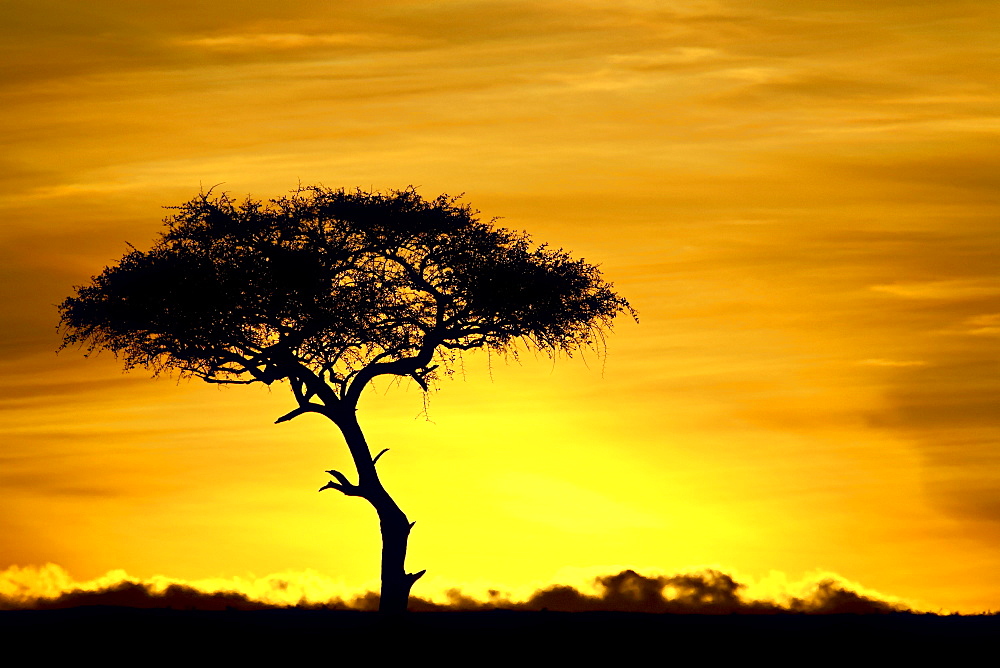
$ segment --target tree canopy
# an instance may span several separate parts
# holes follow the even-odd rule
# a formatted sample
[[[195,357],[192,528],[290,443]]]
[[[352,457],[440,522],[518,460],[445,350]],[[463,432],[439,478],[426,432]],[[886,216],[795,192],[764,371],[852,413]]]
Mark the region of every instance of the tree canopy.
[[[426,201],[412,188],[384,193],[312,186],[266,202],[205,193],[178,207],[165,221],[167,228],[148,252],[134,249],[59,305],[64,344],[111,350],[127,367],[171,371],[217,383],[267,383],[289,378],[303,411],[334,404],[355,405],[364,386],[379,374],[409,376],[426,389],[457,351],[484,348],[507,350],[519,339],[547,352],[571,351],[596,341],[618,314],[635,312],[602,278],[598,268],[559,249],[533,245],[529,236],[480,220],[473,208],[446,194]]]

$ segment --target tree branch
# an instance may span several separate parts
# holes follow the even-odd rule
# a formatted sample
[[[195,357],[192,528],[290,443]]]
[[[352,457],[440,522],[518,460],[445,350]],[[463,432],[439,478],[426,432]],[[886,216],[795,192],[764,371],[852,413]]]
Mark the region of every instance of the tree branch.
[[[217,384],[251,384],[259,381],[256,379],[247,380],[227,379],[219,378],[198,374],[206,383]]]
[[[301,382],[305,391],[300,390],[295,394],[300,403],[308,397],[317,396],[327,409],[336,409],[342,401],[333,388],[316,375],[314,371],[298,360],[289,361],[287,366],[295,372],[287,374],[289,378]],[[295,392],[294,382],[292,391]]]
[[[429,387],[425,379],[415,371],[410,374],[410,375],[418,384],[424,392],[429,392]]]
[[[356,372],[353,380],[343,393],[343,399],[349,406],[356,406],[362,390],[367,383],[377,376],[382,375],[412,376],[430,364],[433,359],[435,350],[443,342],[435,329],[432,333],[425,336],[416,355],[409,357],[401,357],[389,362],[370,363]],[[385,351],[389,354],[401,354],[404,349],[398,349],[394,351]]]
[[[403,268],[404,271],[417,286],[435,297],[435,302],[438,303],[444,299],[444,295],[435,287],[410,263],[395,253],[386,253],[387,258],[392,259]]]
[[[318,404],[308,403],[304,405],[302,405],[278,418],[274,423],[277,424],[291,420],[306,413],[313,412],[323,414],[325,407]]]
[[[356,496],[366,498],[360,486],[350,483],[345,475],[336,470],[328,470],[327,473],[336,478],[339,482],[329,481],[317,491],[323,491],[329,488],[335,489],[348,496]]]
[[[445,342],[441,344],[443,348],[458,350],[471,350],[482,347],[486,344],[485,339],[481,339],[476,342],[471,343]]]

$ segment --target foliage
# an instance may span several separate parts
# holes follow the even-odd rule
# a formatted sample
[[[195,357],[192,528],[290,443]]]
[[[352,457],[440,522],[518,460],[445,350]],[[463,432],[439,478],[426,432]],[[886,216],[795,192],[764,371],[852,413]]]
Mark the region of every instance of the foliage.
[[[440,366],[458,351],[480,348],[507,350],[519,339],[547,352],[570,351],[595,342],[618,314],[635,312],[601,277],[597,267],[546,246],[533,246],[530,237],[481,221],[469,206],[446,194],[427,202],[412,188],[388,193],[336,190],[314,185],[266,202],[205,193],[178,207],[165,221],[167,229],[148,252],[134,249],[59,305],[64,344],[113,351],[127,367],[177,372],[216,383],[246,383],[293,379],[300,404],[326,386],[353,406],[364,384],[381,373],[413,377],[425,390]]]

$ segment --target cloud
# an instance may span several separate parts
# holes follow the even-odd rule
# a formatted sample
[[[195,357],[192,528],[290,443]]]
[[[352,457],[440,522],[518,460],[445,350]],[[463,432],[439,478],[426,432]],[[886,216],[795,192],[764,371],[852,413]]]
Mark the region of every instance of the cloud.
[[[912,282],[902,282],[871,286],[872,290],[908,299],[927,300],[957,300],[972,299],[990,296],[1000,295],[1000,284],[991,280],[957,279],[951,280]]]
[[[601,610],[626,612],[727,614],[735,612],[780,612],[780,608],[773,604],[744,601],[738,593],[745,586],[737,582],[730,575],[714,570],[670,576],[643,576],[631,570],[625,570],[617,574],[598,577],[595,583],[598,589],[597,595],[589,596],[565,586],[555,586],[536,592],[522,607],[531,610],[547,609],[572,611]]]
[[[231,608],[247,610],[296,606],[336,609],[365,609],[365,602],[370,594],[352,598],[350,605],[339,595],[334,581],[313,571],[274,574],[263,577],[212,579],[189,581],[158,576],[147,578],[135,578],[120,570],[115,570],[93,580],[81,582],[74,580],[65,569],[55,564],[41,566],[11,567],[0,573],[0,609],[58,609],[89,605],[106,605],[132,607],[218,610]]]
[[[989,330],[998,330],[990,316],[972,316],[960,319],[952,315],[962,325],[938,328],[936,336],[925,336],[911,354],[927,361],[925,366],[894,366],[883,369],[887,381],[882,407],[868,415],[870,426],[891,430],[907,440],[921,457],[921,476],[924,489],[933,503],[948,514],[976,522],[980,526],[969,533],[995,537],[1000,529],[1000,449],[1000,381],[995,334]]]
[[[673,70],[678,66],[718,60],[726,56],[720,49],[691,46],[674,46],[661,51],[653,51],[625,54],[614,54],[608,57],[609,63],[624,68],[642,71]]]
[[[453,587],[438,600],[412,596],[410,608],[415,611],[467,611],[501,609],[528,611],[606,611],[685,614],[766,614],[789,613],[824,614],[878,614],[916,611],[902,601],[870,592],[835,575],[824,574],[807,583],[767,597],[757,598],[748,594],[748,586],[723,571],[708,569],[672,575],[643,575],[627,568],[616,574],[596,577],[591,594],[569,585],[557,584],[539,589],[522,601],[494,589],[477,598]],[[188,582],[158,576],[146,579],[134,578],[119,570],[88,582],[77,582],[58,565],[49,564],[39,567],[12,567],[0,573],[0,609],[60,609],[87,605],[210,610],[236,609],[253,610],[294,606],[313,609],[376,610],[379,596],[374,591],[352,596],[334,593],[333,581],[315,572],[282,573],[261,578],[237,578]]]
[[[365,33],[327,33],[317,34],[295,33],[247,33],[245,34],[231,34],[208,37],[186,38],[178,40],[178,44],[207,50],[231,52],[271,50],[280,51],[315,48],[343,47],[388,48],[397,48],[419,44],[420,42],[394,35]]]
[[[963,333],[978,336],[995,336],[1000,335],[1000,313],[992,313],[974,316],[967,318],[963,323]]]
[[[816,583],[807,598],[791,598],[787,603],[787,611],[814,614],[884,614],[893,612],[912,611],[903,605],[867,596],[847,588],[844,584],[833,578],[827,578]]]
[[[913,367],[926,366],[928,362],[921,360],[898,360],[879,358],[869,358],[857,363],[864,366],[889,367]]]
[[[910,607],[900,602],[860,592],[839,577],[827,575],[807,586],[805,594],[797,595],[785,593],[773,599],[754,599],[746,593],[748,587],[729,574],[712,569],[667,576],[645,576],[631,570],[596,578],[597,594],[589,595],[565,585],[557,585],[537,591],[526,601],[511,605],[518,610],[603,611],[688,614],[772,614],[792,612],[814,614],[833,614],[842,613],[867,614],[912,611]]]

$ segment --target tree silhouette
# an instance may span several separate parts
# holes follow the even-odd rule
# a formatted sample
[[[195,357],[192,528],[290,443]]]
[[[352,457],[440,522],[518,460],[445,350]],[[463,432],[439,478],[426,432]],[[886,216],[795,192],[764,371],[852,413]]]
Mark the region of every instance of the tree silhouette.
[[[320,413],[340,428],[356,468],[357,483],[335,469],[324,487],[367,500],[378,513],[382,535],[380,611],[404,612],[412,584],[425,572],[407,573],[403,566],[411,523],[380,482],[375,465],[384,450],[373,457],[355,413],[363,390],[376,376],[410,377],[425,391],[465,351],[483,347],[508,352],[518,340],[547,353],[569,352],[600,340],[618,314],[635,312],[602,278],[597,267],[546,246],[534,247],[529,237],[479,220],[471,207],[446,194],[427,202],[412,188],[388,193],[336,190],[315,185],[267,202],[203,193],[177,208],[165,221],[168,228],[148,252],[134,249],[59,305],[64,348],[71,345],[114,352],[128,370],[139,367],[226,384],[289,382],[297,406],[276,420],[278,424],[306,413]]]

